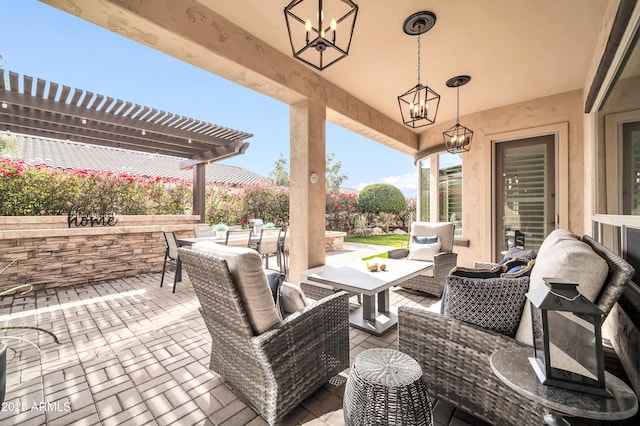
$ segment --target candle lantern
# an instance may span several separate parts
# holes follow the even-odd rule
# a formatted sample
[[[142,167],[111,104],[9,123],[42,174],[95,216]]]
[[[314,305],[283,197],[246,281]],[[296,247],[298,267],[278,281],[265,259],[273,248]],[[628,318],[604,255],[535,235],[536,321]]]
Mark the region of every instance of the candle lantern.
[[[605,386],[604,358],[601,334],[601,325],[603,313],[600,309],[577,291],[577,284],[560,279],[544,278],[545,285],[527,293],[531,306],[534,347],[534,355],[529,360],[541,384],[604,396],[611,396]]]

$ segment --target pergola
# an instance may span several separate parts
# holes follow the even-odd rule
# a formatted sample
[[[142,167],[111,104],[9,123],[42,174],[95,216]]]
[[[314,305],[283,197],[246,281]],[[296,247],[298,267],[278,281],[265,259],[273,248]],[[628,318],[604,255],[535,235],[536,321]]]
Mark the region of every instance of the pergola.
[[[76,142],[179,157],[184,159],[180,164],[180,169],[193,169],[193,213],[204,219],[205,209],[205,167],[207,163],[243,154],[250,144],[244,141],[254,135],[221,126],[79,89],[23,75],[21,85],[19,73],[0,69],[0,130],[37,136],[72,140]]]

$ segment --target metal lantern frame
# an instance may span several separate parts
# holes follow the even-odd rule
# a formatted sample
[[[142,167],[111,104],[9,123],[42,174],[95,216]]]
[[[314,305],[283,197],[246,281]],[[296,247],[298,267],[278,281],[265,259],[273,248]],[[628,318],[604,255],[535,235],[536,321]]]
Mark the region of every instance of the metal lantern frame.
[[[408,17],[403,24],[403,30],[407,35],[417,36],[417,84],[413,87],[397,97],[403,123],[412,128],[423,127],[435,123],[440,100],[440,95],[428,86],[421,83],[421,51],[420,36],[430,30],[435,25],[436,19],[436,15],[433,12],[425,11],[415,13]]]
[[[460,124],[459,117],[459,107],[460,103],[459,98],[459,88],[470,81],[471,77],[467,75],[460,75],[447,80],[446,85],[451,88],[455,87],[457,91],[457,106],[456,121],[455,125],[443,132],[443,136],[447,151],[453,154],[467,152],[470,150],[470,145],[473,138],[473,131],[470,129]]]
[[[587,299],[577,289],[578,284],[562,279],[544,278],[545,285],[529,292],[525,295],[530,300],[534,347],[533,356],[528,359],[541,384],[607,397],[613,396],[606,388],[605,381],[604,358],[601,327],[603,314],[602,310]],[[557,360],[564,361],[563,365],[575,370],[561,369]],[[595,378],[584,375],[578,371],[586,371]]]
[[[507,249],[511,247],[519,248],[523,250],[525,249],[525,234],[516,229],[506,232],[506,247]]]
[[[325,69],[348,55],[354,31],[358,10],[358,6],[352,0],[292,0],[284,9],[285,20],[293,54],[295,58],[319,70]],[[325,17],[324,10],[327,3],[337,4],[342,3],[347,7],[347,12],[338,17]],[[296,11],[304,3],[306,4],[317,1],[318,5],[315,17],[297,16]],[[346,42],[342,43],[337,40],[337,27],[343,24],[350,24],[349,33]],[[300,46],[296,46],[295,38],[293,31],[300,31],[305,33],[305,42]],[[328,58],[330,52],[336,56]]]

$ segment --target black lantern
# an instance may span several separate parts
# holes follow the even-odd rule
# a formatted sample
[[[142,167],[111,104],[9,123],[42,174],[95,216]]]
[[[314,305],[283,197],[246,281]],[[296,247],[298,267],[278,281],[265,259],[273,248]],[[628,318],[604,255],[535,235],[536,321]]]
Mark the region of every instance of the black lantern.
[[[545,285],[526,294],[531,306],[534,347],[534,355],[529,360],[539,380],[543,384],[603,396],[612,396],[605,387],[604,360],[601,333],[602,311],[577,291],[577,284],[560,279],[544,278]]]
[[[404,124],[410,127],[415,128],[431,125],[435,122],[440,100],[440,96],[428,86],[421,83],[421,54],[420,35],[428,31],[435,25],[436,17],[434,13],[428,11],[424,11],[413,14],[404,21],[403,29],[406,34],[418,37],[417,43],[418,47],[417,64],[417,84],[409,90],[398,96],[398,101],[402,119]]]
[[[470,146],[473,136],[473,131],[459,123],[459,88],[470,81],[471,77],[467,75],[460,75],[450,79],[445,83],[449,87],[455,87],[457,91],[457,112],[455,125],[443,132],[443,136],[446,148],[447,151],[451,153],[461,153],[470,151]]]
[[[288,32],[294,57],[317,69],[322,70],[348,55],[358,10],[358,6],[350,0],[293,0],[284,9]]]
[[[525,250],[525,235],[518,230],[513,230],[506,233],[507,245],[507,249],[513,247],[519,248]]]

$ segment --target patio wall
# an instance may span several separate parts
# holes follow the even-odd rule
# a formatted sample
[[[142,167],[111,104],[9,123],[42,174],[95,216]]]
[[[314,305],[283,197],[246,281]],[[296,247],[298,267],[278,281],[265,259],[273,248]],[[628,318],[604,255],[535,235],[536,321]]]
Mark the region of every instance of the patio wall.
[[[118,216],[117,226],[69,227],[65,216],[17,217],[0,217],[0,268],[15,258],[26,258],[10,268],[0,278],[0,290],[23,284],[32,284],[36,289],[97,282],[110,279],[129,277],[144,273],[161,272],[166,244],[161,230],[174,230],[179,237],[193,237],[193,226],[199,222],[199,216],[176,215],[172,216]]]

